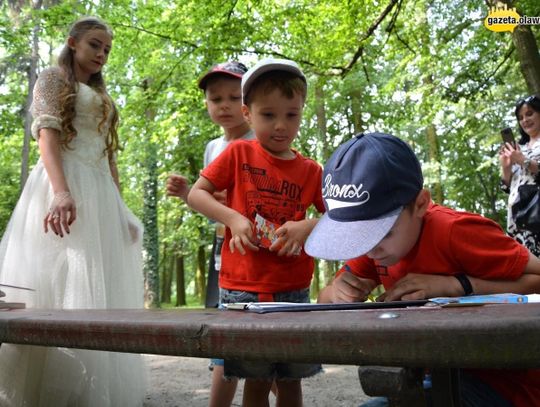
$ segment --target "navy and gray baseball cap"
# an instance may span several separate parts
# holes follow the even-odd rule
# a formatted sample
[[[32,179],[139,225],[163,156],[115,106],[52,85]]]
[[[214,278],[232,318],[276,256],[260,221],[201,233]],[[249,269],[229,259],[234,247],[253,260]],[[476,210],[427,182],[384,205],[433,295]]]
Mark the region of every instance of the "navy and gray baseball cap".
[[[263,74],[270,71],[284,71],[292,73],[300,77],[303,81],[307,83],[306,78],[299,66],[293,60],[270,58],[266,58],[259,61],[251,68],[250,68],[242,78],[241,86],[242,88],[242,96],[244,100],[255,80]]]
[[[305,250],[310,256],[331,260],[345,260],[355,258],[365,254],[375,247],[387,234],[393,226],[404,207],[414,199],[423,187],[423,178],[420,163],[411,148],[403,140],[391,135],[380,133],[368,133],[358,135],[338,147],[325,165],[322,184],[322,193],[326,211],[306,241]]]
[[[229,76],[233,78],[241,79],[248,69],[245,65],[239,62],[235,61],[226,62],[214,65],[199,81],[198,84],[199,88],[205,91],[209,80],[211,76],[220,75]]]

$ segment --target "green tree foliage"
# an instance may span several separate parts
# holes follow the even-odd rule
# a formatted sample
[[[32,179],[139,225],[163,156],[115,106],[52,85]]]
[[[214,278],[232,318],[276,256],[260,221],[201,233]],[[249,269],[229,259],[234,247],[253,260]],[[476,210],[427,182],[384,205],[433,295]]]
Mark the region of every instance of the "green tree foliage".
[[[528,93],[510,32],[495,33],[482,26],[489,9],[484,1],[400,0],[371,1],[363,0],[275,0],[141,1],[121,0],[96,2],[82,1],[45,2],[38,11],[25,2],[15,11],[0,1],[0,156],[4,181],[1,187],[0,226],[4,226],[17,198],[25,105],[26,73],[32,26],[40,26],[41,69],[51,63],[75,15],[95,14],[108,21],[115,31],[114,47],[104,73],[111,93],[120,108],[122,152],[118,155],[123,198],[141,219],[148,215],[148,202],[155,204],[157,221],[151,250],[159,251],[151,268],[173,283],[178,263],[182,262],[186,286],[193,294],[198,267],[198,247],[211,247],[211,233],[206,219],[188,209],[185,204],[164,195],[164,180],[173,170],[195,181],[199,175],[205,143],[220,135],[220,129],[209,121],[196,80],[214,63],[237,58],[248,65],[265,56],[295,59],[306,72],[310,86],[301,131],[294,147],[323,164],[335,147],[359,131],[388,131],[409,141],[423,163],[426,186],[448,206],[480,213],[505,224],[506,210],[505,197],[498,189],[499,169],[497,157],[501,127],[517,127],[512,108],[516,99]],[[540,17],[540,6],[536,0],[519,0],[512,3],[523,14]],[[154,151],[155,183],[148,189],[148,151]],[[532,33],[538,43],[539,27],[531,26]],[[34,142],[31,163],[37,156]],[[336,267],[324,265],[326,271]]]

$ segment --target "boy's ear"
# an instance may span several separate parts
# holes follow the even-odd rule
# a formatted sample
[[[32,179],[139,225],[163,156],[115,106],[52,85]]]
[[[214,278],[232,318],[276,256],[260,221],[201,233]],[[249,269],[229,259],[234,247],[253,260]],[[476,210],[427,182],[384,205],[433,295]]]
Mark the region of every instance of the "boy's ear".
[[[418,194],[415,201],[414,207],[416,216],[423,217],[427,211],[428,207],[431,202],[431,196],[430,191],[426,189],[422,189]]]
[[[248,106],[244,104],[242,104],[241,109],[244,119],[250,126],[251,124],[251,114],[250,110]]]

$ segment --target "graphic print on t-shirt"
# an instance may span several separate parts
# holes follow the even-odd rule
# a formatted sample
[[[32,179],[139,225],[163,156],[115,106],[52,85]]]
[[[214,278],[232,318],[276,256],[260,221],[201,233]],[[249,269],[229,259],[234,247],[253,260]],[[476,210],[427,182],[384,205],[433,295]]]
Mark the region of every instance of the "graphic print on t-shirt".
[[[242,164],[242,182],[251,184],[250,187],[244,188],[247,191],[245,196],[246,202],[247,214],[250,219],[254,220],[257,214],[272,222],[281,225],[287,221],[295,219],[295,212],[305,212],[305,208],[301,201],[302,186],[283,179],[278,179],[267,174],[266,169],[254,167],[248,164]]]

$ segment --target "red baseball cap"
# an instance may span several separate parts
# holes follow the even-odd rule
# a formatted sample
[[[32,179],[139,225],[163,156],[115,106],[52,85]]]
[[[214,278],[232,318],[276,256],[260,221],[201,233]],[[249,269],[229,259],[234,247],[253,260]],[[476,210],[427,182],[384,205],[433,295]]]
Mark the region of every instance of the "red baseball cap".
[[[214,65],[198,82],[198,87],[203,90],[206,90],[207,82],[211,76],[219,74],[223,75],[224,74],[236,78],[241,79],[243,75],[248,71],[247,67],[243,64],[239,62],[235,61],[231,61]]]

